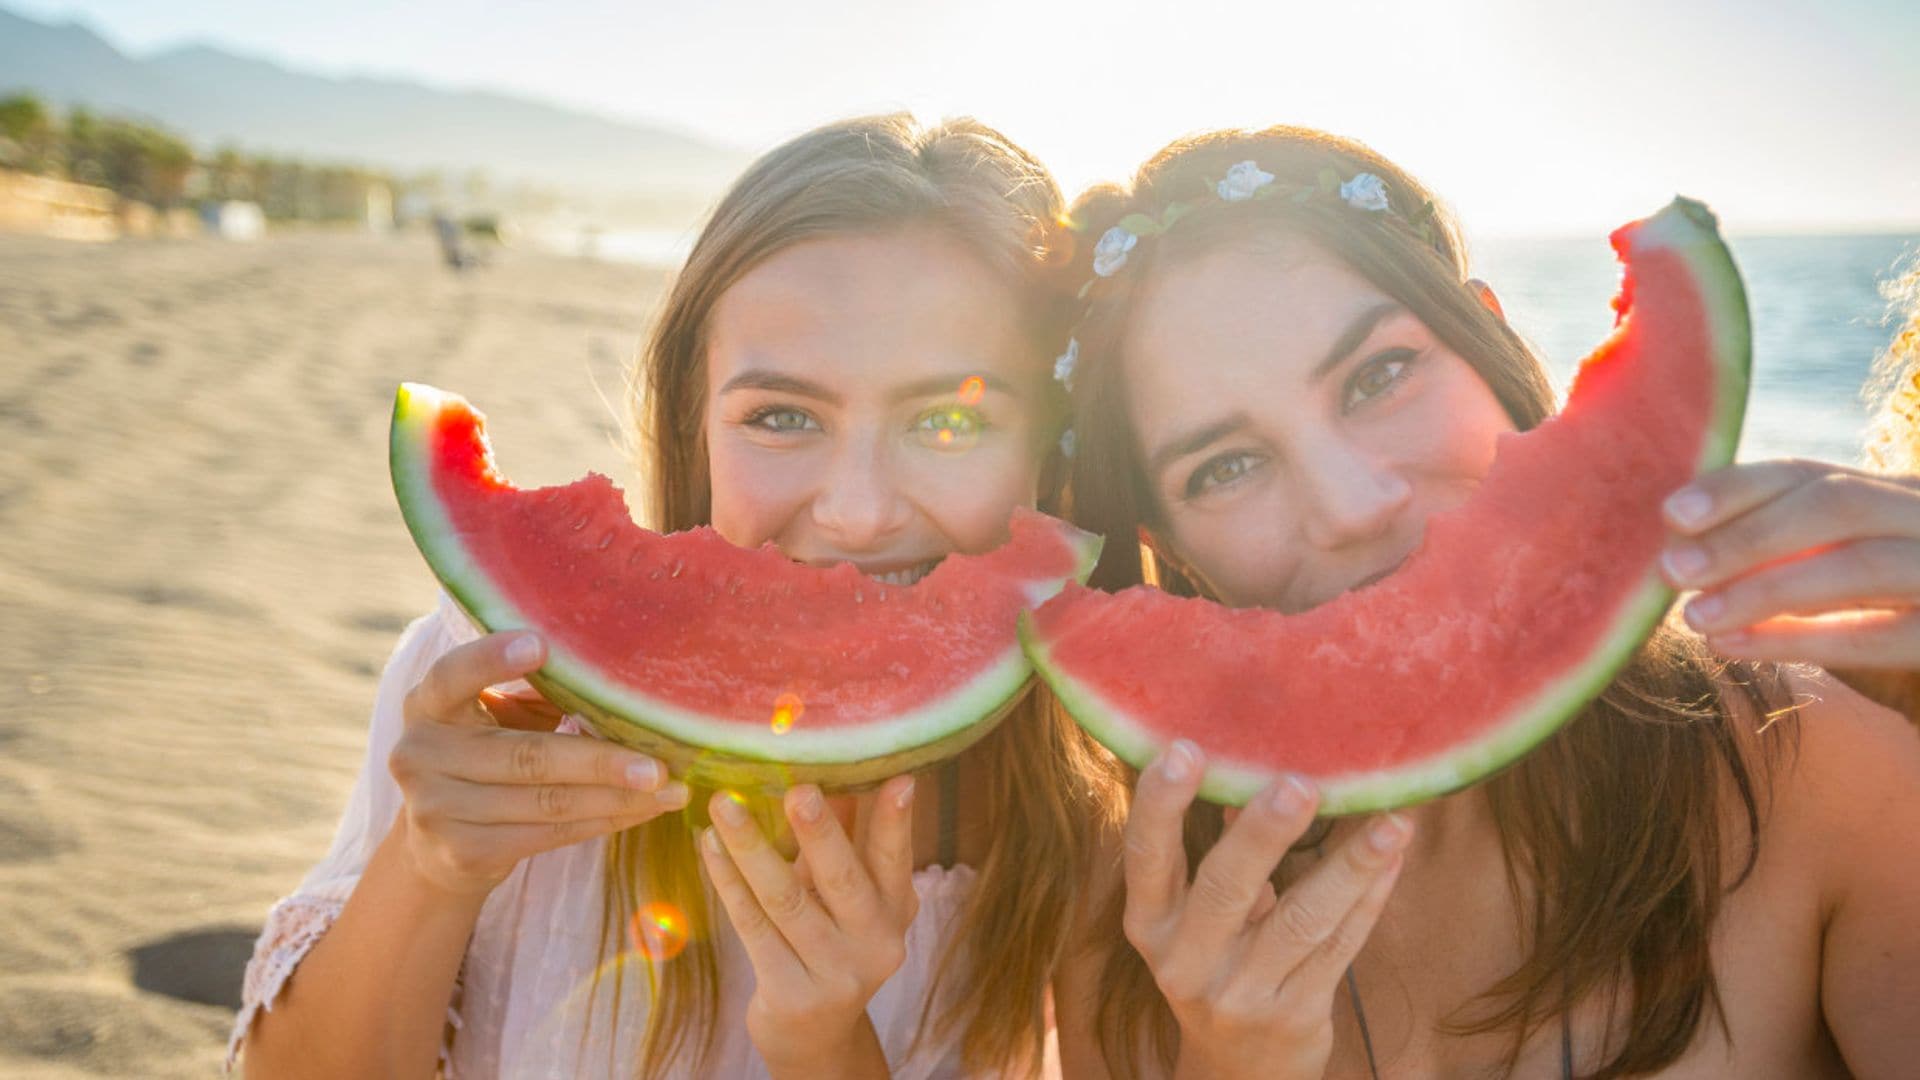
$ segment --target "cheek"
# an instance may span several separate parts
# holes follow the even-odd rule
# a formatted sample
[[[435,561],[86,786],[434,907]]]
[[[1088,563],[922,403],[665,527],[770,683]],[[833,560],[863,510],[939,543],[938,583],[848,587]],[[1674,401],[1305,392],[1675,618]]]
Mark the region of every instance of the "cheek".
[[[803,506],[806,489],[802,484],[810,468],[803,453],[773,454],[723,435],[709,441],[708,460],[711,488],[711,517],[713,527],[733,545],[752,548],[770,540],[779,540],[787,525]]]
[[[1217,599],[1231,607],[1278,606],[1282,594],[1294,575],[1300,543],[1291,526],[1298,516],[1278,501],[1284,496],[1266,491],[1262,499],[1250,499],[1222,512],[1204,514],[1175,512],[1174,546],[1181,560],[1198,573],[1215,592]]]
[[[1026,445],[1010,439],[1001,444],[951,456],[928,454],[909,469],[908,490],[919,511],[957,552],[975,554],[996,548],[1008,536],[1008,519],[1014,509],[1034,505],[1038,481],[1038,464]]]

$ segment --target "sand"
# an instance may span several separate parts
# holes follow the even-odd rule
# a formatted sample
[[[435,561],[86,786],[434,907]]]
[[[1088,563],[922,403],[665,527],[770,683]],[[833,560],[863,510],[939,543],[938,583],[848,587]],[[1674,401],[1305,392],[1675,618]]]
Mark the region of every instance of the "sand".
[[[463,392],[490,414],[502,466],[521,483],[565,482],[591,467],[633,486],[609,407],[661,289],[659,271],[513,252],[464,277],[443,269],[427,239],[308,234],[233,245],[210,241],[85,244],[0,235],[0,1076],[204,1077],[218,1073],[244,960],[266,910],[324,852],[363,752],[366,717],[378,672],[404,623],[433,606],[435,587],[406,535],[386,479],[386,426],[395,383],[413,378]]]

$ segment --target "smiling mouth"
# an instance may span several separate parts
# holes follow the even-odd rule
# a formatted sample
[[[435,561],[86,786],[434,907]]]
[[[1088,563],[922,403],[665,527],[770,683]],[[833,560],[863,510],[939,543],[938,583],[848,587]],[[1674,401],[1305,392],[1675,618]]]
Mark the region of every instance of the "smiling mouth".
[[[1365,578],[1354,584],[1348,591],[1357,591],[1378,583],[1394,574],[1405,565],[1407,558],[1403,558],[1392,565]]]
[[[916,565],[880,573],[871,573],[867,575],[884,584],[899,586],[909,586],[919,581],[932,571],[942,560],[936,559]]]

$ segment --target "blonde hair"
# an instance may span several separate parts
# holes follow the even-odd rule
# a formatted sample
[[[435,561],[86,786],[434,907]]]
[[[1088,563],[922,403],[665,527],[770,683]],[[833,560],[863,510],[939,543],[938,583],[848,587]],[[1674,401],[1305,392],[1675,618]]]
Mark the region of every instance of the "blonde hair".
[[[1710,932],[1724,893],[1744,879],[1757,857],[1765,778],[1737,716],[1761,724],[1787,696],[1771,666],[1716,663],[1693,636],[1663,626],[1596,702],[1520,763],[1484,783],[1505,854],[1508,882],[1532,945],[1525,959],[1447,1025],[1454,1033],[1509,1032],[1509,1069],[1528,1035],[1590,994],[1626,984],[1626,1039],[1593,1077],[1653,1071],[1677,1059],[1720,1002],[1710,959]],[[1073,518],[1113,538],[1163,524],[1157,498],[1145,481],[1122,372],[1131,299],[1150,287],[1155,272],[1222,247],[1261,251],[1279,239],[1302,239],[1333,255],[1411,311],[1485,380],[1517,428],[1528,430],[1554,411],[1543,367],[1523,340],[1469,288],[1465,253],[1452,217],[1416,179],[1360,143],[1297,127],[1257,131],[1222,131],[1172,143],[1143,166],[1130,185],[1098,187],[1079,198],[1070,216],[1080,237],[1095,237],[1130,213],[1158,216],[1169,201],[1187,198],[1240,161],[1253,159],[1281,185],[1312,187],[1322,170],[1380,176],[1396,214],[1361,213],[1334,199],[1207,202],[1132,254],[1111,288],[1096,292],[1076,335],[1081,347],[1073,389],[1077,447],[1069,490]],[[1138,953],[1116,946],[1101,976],[1100,1041],[1109,1066],[1120,1077],[1134,1076],[1141,1051],[1172,1065],[1178,1029]],[[1112,589],[1153,579],[1170,591],[1195,596],[1202,588],[1142,545],[1108,543],[1094,582]],[[1222,834],[1220,808],[1200,805],[1187,817],[1186,840],[1191,868]],[[1637,829],[1620,830],[1614,817],[1622,806],[1645,814]],[[1728,837],[1722,817],[1731,796],[1744,836]],[[1730,882],[1722,864],[1738,839],[1746,846]],[[1115,898],[1102,920],[1117,938],[1123,902]],[[1062,271],[1068,282],[1087,279],[1084,258]],[[1434,204],[1423,231],[1404,213]],[[1293,865],[1284,862],[1274,881],[1283,889]]]
[[[962,242],[1011,286],[1038,366],[1058,332],[1055,303],[1037,286],[1045,236],[1063,208],[1059,190],[1039,162],[991,128],[964,118],[926,127],[897,114],[854,119],[816,129],[772,151],[753,164],[718,204],[671,289],[638,365],[628,402],[636,463],[646,478],[652,527],[670,532],[709,523],[710,485],[703,428],[707,321],[720,296],[753,267],[789,245],[820,236],[911,227],[936,227]],[[1109,827],[1118,799],[1108,759],[1037,690],[968,754],[984,762],[991,842],[966,907],[940,963],[920,1021],[920,1036],[959,1034],[963,1058],[972,1070],[1037,1069],[1043,1048],[1045,990],[1064,948],[1096,830]],[[657,1077],[678,1060],[697,1070],[712,1046],[719,996],[711,900],[701,878],[688,815],[704,814],[705,794],[696,791],[685,814],[664,817],[609,839],[602,938],[621,932],[644,900],[668,900],[684,915],[690,946],[671,961],[644,957],[653,997],[639,1059],[642,1075]],[[621,966],[615,966],[614,1013],[619,1013]]]
[[[1882,287],[1893,317],[1902,323],[1884,354],[1877,361],[1866,391],[1873,406],[1865,450],[1866,463],[1871,469],[1888,474],[1920,474],[1920,254],[1909,260],[1908,268]]]

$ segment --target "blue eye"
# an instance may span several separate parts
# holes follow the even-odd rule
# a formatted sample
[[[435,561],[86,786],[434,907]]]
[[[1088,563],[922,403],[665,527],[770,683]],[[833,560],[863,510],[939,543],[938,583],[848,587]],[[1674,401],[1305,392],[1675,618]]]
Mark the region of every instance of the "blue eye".
[[[745,425],[773,432],[784,433],[818,429],[819,425],[806,413],[800,410],[784,407],[768,407],[755,412],[744,421]]]
[[[971,445],[988,426],[979,412],[973,408],[956,404],[942,406],[922,414],[914,423],[913,433],[928,445],[938,449],[961,449]]]
[[[1347,380],[1343,408],[1348,410],[1392,392],[1405,377],[1417,358],[1413,349],[1399,348],[1384,351],[1370,358]]]

